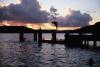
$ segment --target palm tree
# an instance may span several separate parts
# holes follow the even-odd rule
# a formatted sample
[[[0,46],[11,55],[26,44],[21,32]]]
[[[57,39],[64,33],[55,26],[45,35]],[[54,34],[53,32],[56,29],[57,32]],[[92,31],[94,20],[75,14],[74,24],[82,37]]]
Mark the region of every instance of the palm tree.
[[[50,22],[56,26],[56,31],[58,26],[58,25],[59,24],[55,21]]]

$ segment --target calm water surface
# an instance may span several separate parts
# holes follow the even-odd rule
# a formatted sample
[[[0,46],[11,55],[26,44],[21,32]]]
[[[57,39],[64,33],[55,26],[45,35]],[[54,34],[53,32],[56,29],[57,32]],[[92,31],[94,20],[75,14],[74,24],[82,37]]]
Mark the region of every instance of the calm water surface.
[[[39,47],[37,46],[38,44],[31,42],[20,43],[18,42],[0,42],[0,66],[2,66],[6,67],[6,65],[10,65],[10,67],[26,66],[27,67],[90,67],[87,63],[88,59],[92,57],[94,59],[95,63],[93,67],[100,67],[100,50],[85,49],[77,48],[65,48],[65,46],[61,44],[47,44],[45,43],[41,45],[43,46]]]

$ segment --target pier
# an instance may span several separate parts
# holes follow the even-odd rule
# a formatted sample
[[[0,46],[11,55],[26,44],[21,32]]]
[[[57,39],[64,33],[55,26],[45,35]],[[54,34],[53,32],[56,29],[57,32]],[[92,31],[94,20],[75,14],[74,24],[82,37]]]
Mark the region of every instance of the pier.
[[[77,47],[84,47],[82,46],[87,47],[89,47],[89,41],[93,41],[93,47],[96,48],[97,47],[97,43],[96,45],[97,41],[100,41],[100,39],[97,39],[97,35],[96,37],[93,33],[89,32],[85,32],[83,33],[79,32],[81,33],[72,31],[68,30],[70,31],[66,30],[61,30],[63,31],[57,30],[43,30],[39,29],[41,30],[35,30],[34,32],[36,36],[36,32],[37,34],[37,38],[35,35],[34,39],[39,39],[37,41],[40,45],[42,43],[46,43],[59,44],[65,44],[66,48],[67,46],[70,47],[74,47],[72,46]],[[42,33],[43,35],[45,33],[50,33],[52,35],[52,39],[51,40],[47,40],[43,39]],[[65,34],[64,37],[66,37],[62,40],[58,40],[56,36],[57,36],[58,33],[64,33]]]
[[[99,35],[100,33],[97,29],[99,27],[100,27],[98,24],[94,24],[96,25],[84,27],[76,30],[46,30],[38,29],[40,30],[35,30],[22,26],[16,27],[18,26],[1,26],[0,29],[0,33],[19,33],[19,40],[20,42],[24,42],[25,41],[24,34],[25,33],[32,33],[33,35],[33,39],[35,43],[36,41],[39,45],[39,47],[42,43],[46,43],[59,44],[65,44],[66,47],[74,47],[72,46],[77,47],[89,47],[89,41],[92,41],[93,43],[93,48],[97,48],[97,41],[100,41]],[[50,40],[43,39],[43,36],[41,36],[45,33],[50,33],[52,35],[52,39]],[[58,40],[56,36],[57,36],[58,33],[64,33],[65,35],[64,34],[64,39],[62,40]]]

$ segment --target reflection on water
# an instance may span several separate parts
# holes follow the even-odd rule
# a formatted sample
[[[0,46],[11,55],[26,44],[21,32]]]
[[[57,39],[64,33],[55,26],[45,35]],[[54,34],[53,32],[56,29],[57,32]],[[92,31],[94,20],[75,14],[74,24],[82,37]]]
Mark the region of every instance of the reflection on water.
[[[6,65],[10,65],[10,67],[24,66],[25,67],[25,66],[28,67],[89,67],[89,65],[87,65],[87,63],[88,59],[92,57],[94,60],[95,61],[96,61],[94,65],[94,67],[100,67],[100,50],[92,50],[88,49],[72,48],[65,48],[65,46],[60,44],[42,44],[42,46],[40,47],[36,46],[39,44],[35,44],[31,42],[20,43],[16,42],[17,43],[11,42],[5,42],[7,43],[1,42],[0,45],[0,65],[5,67]]]

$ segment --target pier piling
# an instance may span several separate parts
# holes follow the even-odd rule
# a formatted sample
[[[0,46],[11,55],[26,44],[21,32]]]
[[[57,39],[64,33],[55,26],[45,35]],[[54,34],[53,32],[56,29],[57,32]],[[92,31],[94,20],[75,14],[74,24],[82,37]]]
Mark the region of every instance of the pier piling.
[[[24,42],[25,41],[24,34],[25,33],[20,33],[19,36],[20,42]]]
[[[38,42],[38,39],[37,32],[35,32],[33,33],[34,37],[34,42]]]

